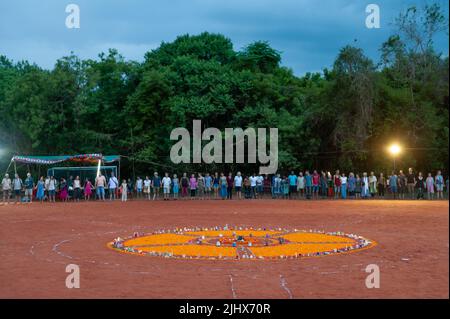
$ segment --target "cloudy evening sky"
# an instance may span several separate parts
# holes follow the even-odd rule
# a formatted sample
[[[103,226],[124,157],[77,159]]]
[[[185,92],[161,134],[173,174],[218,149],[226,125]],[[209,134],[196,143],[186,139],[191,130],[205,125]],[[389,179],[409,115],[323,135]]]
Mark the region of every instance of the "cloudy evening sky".
[[[142,61],[145,52],[155,48],[163,41],[171,42],[180,34],[197,34],[205,31],[223,34],[232,40],[235,51],[254,41],[265,40],[282,53],[282,64],[293,69],[298,76],[310,71],[318,71],[331,66],[340,48],[355,41],[373,60],[378,61],[380,45],[393,33],[391,23],[396,16],[411,5],[423,6],[431,1],[391,0],[374,0],[370,1],[354,0],[170,0],[41,0],[0,0],[0,53],[15,61],[25,59],[51,69],[57,59],[73,52],[83,58],[97,58],[99,53],[115,47],[127,59]],[[365,28],[366,6],[371,3],[379,4],[381,12],[381,29],[369,29]],[[66,14],[65,9],[70,2],[79,5],[81,13],[81,29],[68,29],[65,25]],[[448,55],[448,39],[445,34],[435,39],[435,46],[439,52]],[[438,2],[448,11],[447,0]]]

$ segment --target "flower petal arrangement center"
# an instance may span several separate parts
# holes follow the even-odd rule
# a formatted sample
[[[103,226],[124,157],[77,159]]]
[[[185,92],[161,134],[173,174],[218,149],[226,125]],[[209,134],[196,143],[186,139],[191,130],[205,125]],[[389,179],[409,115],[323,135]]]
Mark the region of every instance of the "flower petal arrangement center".
[[[234,226],[227,226],[221,227],[217,226],[211,227],[186,227],[169,230],[161,230],[148,234],[135,233],[127,238],[116,238],[107,244],[108,248],[124,253],[146,256],[155,256],[167,258],[227,260],[260,260],[291,259],[326,256],[354,252],[373,247],[377,244],[373,241],[358,235],[339,232],[328,232],[316,230],[301,230],[295,229],[291,230],[282,228],[274,229]]]

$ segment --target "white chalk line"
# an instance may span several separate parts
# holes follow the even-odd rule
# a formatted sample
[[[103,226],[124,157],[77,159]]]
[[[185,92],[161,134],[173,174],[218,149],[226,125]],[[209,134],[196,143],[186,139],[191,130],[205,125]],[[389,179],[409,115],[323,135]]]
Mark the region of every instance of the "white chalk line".
[[[84,259],[66,254],[60,251],[59,248],[62,244],[70,242],[81,237],[93,234],[94,235],[99,236],[107,234],[122,233],[126,231],[129,232],[135,231],[138,229],[147,228],[142,226],[135,226],[127,230],[121,229],[122,230],[103,232],[95,231],[84,233],[79,233],[72,235],[72,238],[68,239],[64,239],[57,243],[53,245],[52,250],[55,253],[64,258],[85,262],[93,264],[98,264],[118,266],[123,266],[120,264],[116,263],[100,262],[100,261]],[[43,260],[50,263],[67,264],[61,261],[56,261],[49,258],[39,258],[36,254],[36,249],[39,246],[49,242],[50,240],[40,241],[35,243],[30,247],[29,254],[38,260]],[[146,273],[145,271],[141,273]]]
[[[293,296],[290,289],[287,286],[287,282],[285,278],[280,274],[279,277],[280,275],[280,284],[281,288],[285,290],[287,293],[289,297],[289,299],[293,299]]]
[[[229,275],[231,288],[232,294],[233,299],[237,299],[237,295],[234,287],[233,278],[231,274]]]

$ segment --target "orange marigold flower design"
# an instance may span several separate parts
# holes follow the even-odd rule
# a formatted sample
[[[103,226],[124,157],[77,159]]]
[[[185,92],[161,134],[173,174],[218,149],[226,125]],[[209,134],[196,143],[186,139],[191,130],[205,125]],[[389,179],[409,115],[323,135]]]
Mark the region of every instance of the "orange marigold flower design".
[[[272,229],[230,226],[226,225],[225,227],[197,228],[176,228],[172,230],[163,230],[144,235],[135,233],[127,239],[117,238],[108,244],[108,247],[121,252],[133,254],[188,259],[281,259],[323,256],[357,251],[375,246],[375,242],[358,235],[339,232],[328,232],[312,230],[302,230]]]

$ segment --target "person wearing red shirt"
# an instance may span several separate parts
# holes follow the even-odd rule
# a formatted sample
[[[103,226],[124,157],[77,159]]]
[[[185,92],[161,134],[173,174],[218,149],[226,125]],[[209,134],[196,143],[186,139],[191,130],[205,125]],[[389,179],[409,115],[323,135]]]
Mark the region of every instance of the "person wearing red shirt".
[[[341,180],[340,171],[338,170],[336,170],[336,172],[334,176],[333,175],[334,184],[334,188],[335,198],[339,198],[340,197],[341,189]]]
[[[314,170],[313,172],[312,179],[313,197],[313,198],[318,199],[318,195],[319,187],[320,176],[317,171],[318,170]]]

